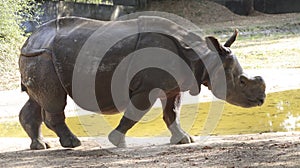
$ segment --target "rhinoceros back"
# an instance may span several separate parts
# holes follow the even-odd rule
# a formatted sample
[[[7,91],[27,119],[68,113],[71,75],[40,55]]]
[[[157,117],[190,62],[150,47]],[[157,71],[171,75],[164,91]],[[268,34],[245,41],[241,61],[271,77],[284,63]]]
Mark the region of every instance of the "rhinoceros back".
[[[21,49],[21,55],[30,57],[31,56],[37,56],[44,52],[49,51],[51,51],[52,47],[52,43],[56,33],[56,29],[55,22],[54,20],[43,25],[34,32],[26,41]]]
[[[81,27],[87,24],[91,23],[95,23],[95,21],[93,20],[75,17],[71,17],[67,18],[62,18],[50,21],[44,24],[37,29],[26,41],[23,46],[21,50],[21,55],[29,57],[33,56],[37,56],[44,52],[47,52],[52,53],[54,48],[55,43],[54,45],[55,38],[57,38],[60,36],[67,36]],[[89,26],[89,31],[85,32],[87,33],[91,33],[93,32],[92,27],[97,27],[97,23],[96,25],[94,24],[94,26]],[[82,36],[85,37],[87,36]]]

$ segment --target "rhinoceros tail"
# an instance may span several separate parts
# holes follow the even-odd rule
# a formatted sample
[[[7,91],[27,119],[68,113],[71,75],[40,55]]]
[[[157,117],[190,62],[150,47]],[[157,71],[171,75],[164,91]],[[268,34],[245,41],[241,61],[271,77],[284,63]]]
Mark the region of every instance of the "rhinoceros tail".
[[[22,93],[23,91],[27,91],[27,90],[26,86],[21,83],[21,89]]]

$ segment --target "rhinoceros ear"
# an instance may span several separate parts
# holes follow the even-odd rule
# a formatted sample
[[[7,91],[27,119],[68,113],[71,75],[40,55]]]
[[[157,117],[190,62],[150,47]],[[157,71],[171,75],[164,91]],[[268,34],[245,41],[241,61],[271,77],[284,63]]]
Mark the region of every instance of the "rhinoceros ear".
[[[215,37],[210,36],[205,38],[207,45],[208,48],[212,51],[216,52],[220,55],[222,55],[224,52],[225,51],[223,47]]]
[[[229,47],[233,44],[236,39],[238,35],[238,29],[235,29],[234,34],[228,39],[224,45],[225,47]]]

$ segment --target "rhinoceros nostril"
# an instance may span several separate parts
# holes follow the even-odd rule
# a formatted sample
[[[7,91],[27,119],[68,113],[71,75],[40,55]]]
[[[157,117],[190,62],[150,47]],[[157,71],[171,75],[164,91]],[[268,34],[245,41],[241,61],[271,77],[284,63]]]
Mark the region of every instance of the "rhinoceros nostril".
[[[262,80],[264,79],[260,76],[255,76],[255,79],[260,82],[264,81]]]
[[[259,101],[258,105],[260,106],[264,103],[264,99],[260,99],[257,101]]]
[[[265,82],[263,78],[260,76],[255,76],[254,79],[260,84],[265,86]]]

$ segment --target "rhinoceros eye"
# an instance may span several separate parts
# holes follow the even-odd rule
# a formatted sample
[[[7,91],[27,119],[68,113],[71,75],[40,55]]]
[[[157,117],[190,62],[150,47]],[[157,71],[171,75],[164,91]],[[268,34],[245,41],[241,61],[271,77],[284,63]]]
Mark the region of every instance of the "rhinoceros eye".
[[[229,54],[231,55],[226,55],[226,60],[229,61],[234,61],[234,59],[233,55]]]
[[[232,55],[227,55],[227,57],[226,55],[223,63],[225,68],[226,67],[228,69],[232,70],[230,71],[234,70],[235,64],[236,64]]]

